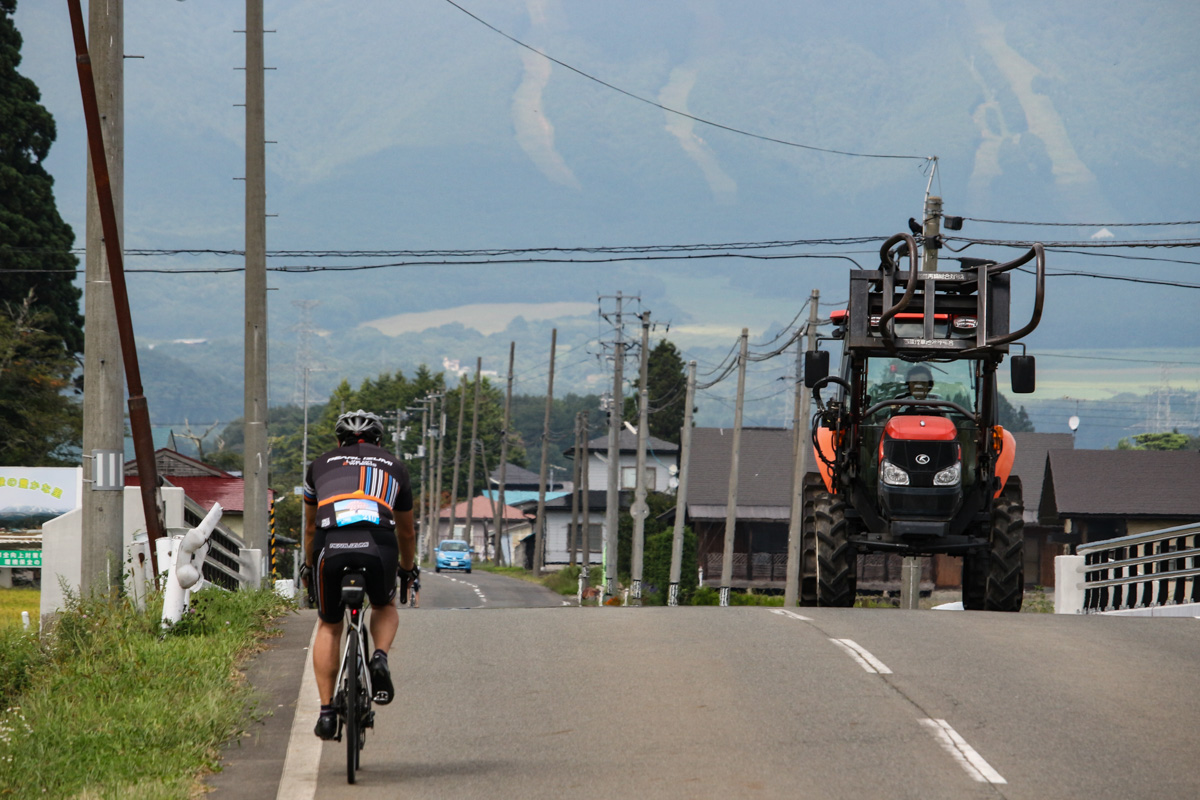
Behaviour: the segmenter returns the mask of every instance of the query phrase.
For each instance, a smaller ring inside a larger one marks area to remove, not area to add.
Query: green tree
[[[17,302],[32,295],[32,309],[43,313],[38,324],[44,334],[60,339],[69,355],[83,353],[83,318],[78,305],[83,292],[73,284],[78,260],[70,251],[74,241],[74,233],[58,214],[53,195],[53,180],[42,165],[57,134],[53,117],[40,103],[40,91],[32,81],[18,73],[22,39],[12,20],[17,0],[0,0],[0,120],[0,242],[0,297]]]
[[[52,324],[52,314],[33,308],[31,294],[27,294],[25,302],[19,305],[5,302],[0,309],[0,464],[28,466],[66,466],[78,463],[82,437],[82,412],[71,379],[77,363],[64,346],[61,338],[48,330]]]
[[[998,392],[998,420],[1000,425],[1010,432],[1034,432],[1034,426],[1029,418],[1024,405],[1017,410],[1003,394]]]
[[[679,445],[686,408],[686,373],[684,363],[675,344],[663,339],[650,353],[647,369],[647,391],[649,408],[648,419],[650,436]],[[625,400],[622,412],[625,418],[635,424],[639,417],[637,394]],[[631,377],[635,386],[640,378],[636,371]]]
[[[1181,433],[1176,429],[1169,433],[1146,433],[1133,436],[1131,442],[1129,438],[1123,438],[1118,442],[1117,449],[1125,450],[1178,451],[1190,449],[1191,437]]]

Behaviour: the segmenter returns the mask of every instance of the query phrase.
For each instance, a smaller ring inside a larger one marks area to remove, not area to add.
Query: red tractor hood
[[[897,440],[951,441],[957,438],[957,428],[951,420],[940,416],[901,415],[892,418],[887,422],[884,431],[886,437]]]

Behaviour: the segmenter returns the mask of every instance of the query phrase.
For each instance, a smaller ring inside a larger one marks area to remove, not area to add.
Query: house
[[[585,552],[590,565],[602,564],[604,534],[607,505],[607,490],[588,490],[586,509],[581,504],[577,510],[577,526],[580,531],[586,531],[586,539],[572,539],[572,492],[557,492],[553,497],[548,493],[544,508],[546,540],[543,546],[543,568],[552,570],[560,569],[571,564],[571,550],[574,543],[576,564],[582,563]],[[532,534],[532,523],[536,521],[537,497],[534,492],[532,497],[523,499],[519,504],[531,522],[529,533],[519,543],[516,562],[532,569],[535,543]],[[632,492],[623,492],[618,496],[623,513],[628,513],[628,506],[632,499]]]
[[[241,541],[244,533],[244,479],[167,448],[155,450],[155,462],[157,474],[167,485],[176,486],[183,489],[187,500],[185,504],[185,520],[188,525],[198,525],[215,503],[220,503],[222,510],[220,525],[227,529]],[[136,459],[125,462],[126,485],[140,486]],[[274,492],[268,491],[268,503],[274,503]]]
[[[793,458],[793,433],[790,429],[746,427],[741,432],[732,568],[730,586],[737,588],[784,588],[791,501]],[[697,557],[706,584],[717,585],[722,577],[726,518],[734,431],[730,428],[695,428],[692,432],[686,512],[688,521],[697,537]]]
[[[1021,479],[1024,511],[1025,562],[1024,569],[1026,586],[1052,587],[1054,583],[1054,557],[1062,553],[1062,545],[1058,538],[1062,527],[1043,525],[1040,520],[1040,506],[1048,453],[1052,450],[1073,450],[1075,438],[1070,433],[1053,434],[1018,432],[1013,434],[1016,445],[1016,455],[1011,474]]]
[[[1200,451],[1090,450],[1051,450],[1047,453],[1046,472],[1039,507],[1039,524],[1062,530],[1058,540],[1072,546],[1186,524],[1200,521]]]
[[[646,440],[646,464],[645,469],[647,490],[653,492],[665,492],[669,490],[672,467],[677,467],[679,446],[649,435]],[[586,485],[589,490],[602,489],[608,486],[608,452],[609,436],[605,435],[592,439],[587,443],[586,454],[587,474]],[[621,429],[618,438],[618,460],[619,490],[633,490],[636,486],[637,435],[626,429]],[[573,447],[563,451],[568,458],[573,458]]]
[[[508,462],[505,466],[505,486],[506,494],[516,491],[530,491],[537,492],[540,487],[540,474]],[[554,472],[563,468],[548,468],[547,477],[547,491],[569,491],[573,488],[570,482],[554,481]],[[498,468],[489,475],[489,486],[498,489],[500,482],[500,472]]]
[[[446,507],[439,514],[435,543],[445,539],[466,539],[480,558],[485,554],[485,544],[494,541],[492,534],[495,527],[496,499],[490,492],[474,498],[469,506],[467,500],[456,504],[453,509]],[[532,530],[532,521],[518,508],[507,502],[501,509],[501,542],[505,563],[511,563],[512,543],[517,542]],[[470,531],[468,536],[467,523],[468,510],[471,516]],[[454,531],[449,530],[452,512],[454,519]],[[489,547],[487,554],[492,555]]]

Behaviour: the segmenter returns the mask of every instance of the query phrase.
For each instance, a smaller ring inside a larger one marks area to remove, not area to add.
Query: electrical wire
[[[963,220],[981,223],[1016,225],[1089,228],[1096,227],[1104,228],[1121,227],[1185,226],[1194,225],[1200,225],[1200,220],[1194,221],[1172,221],[1129,223],[1085,223],[1063,222],[1040,222],[984,219],[969,217],[962,217]]]
[[[600,85],[630,98],[662,110],[718,129],[759,140],[812,151],[863,158],[916,160],[928,163],[937,158],[932,156],[863,153],[808,145],[758,134],[696,116],[661,104],[616,86],[541,51],[503,31],[452,0],[444,1],[482,25],[519,46]]]

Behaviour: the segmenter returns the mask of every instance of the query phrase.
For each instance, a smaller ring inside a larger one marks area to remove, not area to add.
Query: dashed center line
[[[874,674],[891,674],[892,670],[863,647],[850,639],[841,639],[831,638],[830,640],[848,653],[866,672]]]
[[[920,723],[930,729],[939,743],[964,769],[975,781],[995,784],[1006,784],[1006,780],[992,767],[943,719],[923,718]]]

